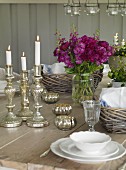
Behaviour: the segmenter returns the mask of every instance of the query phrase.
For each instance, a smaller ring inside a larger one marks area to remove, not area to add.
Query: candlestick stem
[[[32,92],[34,99],[35,104],[34,105],[34,109],[35,109],[33,118],[28,119],[27,121],[27,125],[30,127],[44,127],[49,125],[48,121],[45,119],[40,111],[40,110],[42,107],[42,105],[40,105],[42,92],[43,93],[46,93],[46,90],[44,86],[42,86],[41,81],[42,78],[40,72],[41,74],[41,67],[39,66],[34,66],[34,75],[33,79],[34,83],[32,86]]]
[[[7,114],[2,120],[0,124],[1,126],[6,127],[17,127],[21,125],[22,121],[22,119],[17,117],[14,113],[13,110],[15,106],[13,103],[13,98],[15,94],[16,89],[13,86],[12,81],[14,78],[13,74],[12,67],[11,65],[6,65],[6,75],[7,85],[4,90],[5,93],[8,99],[8,104],[6,106],[7,110],[8,108],[8,112]]]
[[[21,96],[21,111],[20,109],[17,115],[17,116],[22,118],[23,120],[24,121],[25,121],[29,118],[33,117],[33,112],[30,110],[29,105],[29,101],[28,97],[29,93],[28,76],[28,71],[22,71],[21,74],[21,82],[20,86]]]

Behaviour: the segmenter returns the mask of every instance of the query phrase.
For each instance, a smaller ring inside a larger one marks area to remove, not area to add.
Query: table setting
[[[53,153],[59,156],[73,161],[79,163],[94,164],[101,163],[114,160],[120,158],[126,154],[126,148],[121,144],[117,142],[112,140],[110,136],[105,134],[106,133],[101,133],[97,131],[95,131],[94,126],[99,120],[100,115],[101,105],[100,101],[90,100],[85,100],[87,101],[83,101],[83,105],[85,121],[88,125],[89,127],[88,131],[81,131],[72,133],[69,137],[59,139],[51,144],[50,148]]]
[[[101,104],[99,100],[95,101],[96,100],[88,100],[83,102],[83,112],[85,119],[85,121],[88,125],[88,131],[83,131],[75,132],[71,133],[68,137],[58,139],[52,143],[51,142],[50,148],[40,155],[41,158],[47,156],[50,151],[51,151],[56,155],[74,162],[82,164],[103,164],[120,158],[126,155],[126,149],[124,146],[126,142],[126,140],[124,140],[122,144],[116,141],[112,140],[112,139],[109,135],[109,134],[99,132],[94,129],[94,125],[99,122],[100,112],[101,108]],[[124,170],[122,168],[126,165],[124,164],[120,170]]]
[[[55,139],[52,137],[49,143],[47,140],[44,144],[46,147],[46,142],[50,145],[47,150],[40,154],[40,148],[39,151],[39,158],[44,159],[50,152],[64,159],[64,158],[83,165],[87,164],[91,165],[96,164],[101,164],[109,161],[113,161],[117,159],[121,159],[126,153],[126,149],[123,143],[121,144],[115,140],[110,137],[112,136],[105,132],[101,132],[95,128],[97,123],[101,123],[101,114],[103,107],[101,104],[105,103],[105,108],[110,108],[110,106],[103,96],[108,93],[102,89],[101,98],[94,98],[94,92],[90,86],[87,86],[89,80],[92,88],[94,86],[92,77],[88,76],[89,74],[87,73],[80,76],[76,75],[76,80],[74,83],[77,81],[77,89],[72,83],[72,79],[70,79],[70,84],[75,87],[71,89],[72,93],[76,91],[76,95],[74,96],[77,100],[73,99],[73,94],[71,94],[70,97],[73,102],[67,103],[64,96],[64,102],[61,101],[62,94],[57,92],[46,89],[42,82],[43,77],[43,73],[42,68],[44,68],[45,72],[50,71],[51,73],[51,69],[56,71],[65,66],[62,62],[59,67],[58,63],[52,66],[54,67],[40,64],[40,57],[39,50],[36,50],[35,57],[35,64],[33,68],[33,74],[32,78],[33,82],[29,86],[28,81],[28,71],[26,68],[26,57],[23,51],[22,58],[22,71],[20,74],[20,82],[21,102],[20,100],[21,109],[15,114],[14,109],[15,105],[11,102],[14,98],[15,89],[13,83],[13,65],[9,63],[7,58],[6,71],[6,77],[7,85],[5,88],[5,93],[7,96],[8,101],[7,106],[8,111],[7,115],[1,125],[1,126],[6,127],[16,127],[21,126],[25,124],[29,128],[34,129],[32,128],[38,129],[38,131],[46,133],[46,136],[43,137],[44,140],[48,139],[49,135],[53,134],[55,128],[58,137]],[[37,45],[37,49],[40,49],[40,43],[38,35],[35,44]],[[9,119],[9,125],[8,122],[8,117],[12,115],[9,113],[13,113],[15,119]],[[33,98],[32,105],[33,103],[33,111],[31,110],[30,105],[31,98]],[[44,111],[44,106],[48,111],[42,114],[41,107]],[[76,106],[80,113],[73,113]],[[85,94],[87,89],[91,92],[90,95]],[[87,129],[83,128],[84,123],[88,125]],[[29,87],[32,94],[29,99]],[[83,119],[79,115],[83,111]],[[51,118],[51,123],[46,119]],[[82,126],[82,130],[77,130]],[[100,42],[101,46],[105,43]],[[89,36],[85,38],[90,39]],[[62,68],[60,72],[64,71]],[[28,130],[33,132],[35,130]],[[60,81],[63,85],[64,82]],[[54,72],[55,75],[58,72]],[[84,77],[86,74],[86,80]],[[110,94],[110,88],[108,94]],[[48,107],[52,109],[48,110]],[[79,94],[79,99],[77,94]],[[59,78],[56,80],[59,81]],[[78,86],[81,84],[81,87]],[[21,111],[21,114],[18,113]],[[81,125],[78,124],[81,122]],[[8,51],[10,52],[10,48]],[[80,77],[82,78],[80,81]],[[65,82],[67,82],[66,78]],[[17,125],[17,121],[19,121]],[[39,129],[44,128],[41,130]]]
[[[75,144],[71,139],[71,137],[67,137],[69,138],[63,138],[58,140],[53,143],[52,143],[50,147],[52,152],[57,155],[64,158],[74,161],[78,163],[94,164],[101,163],[108,161],[111,161],[115,159],[119,159],[120,158],[126,154],[126,149],[120,144],[116,142],[112,141],[105,147],[104,148],[99,150],[98,143],[98,141],[93,142],[93,138],[90,142],[92,143],[86,143],[90,145],[97,144],[97,151],[91,151],[91,149],[88,153],[88,148],[86,148],[87,150],[85,151],[78,149]],[[81,140],[79,140],[80,145],[82,145],[85,143]],[[92,137],[93,135],[94,131],[93,133],[92,131]],[[92,150],[94,147],[93,145]],[[84,133],[86,133],[85,131]]]

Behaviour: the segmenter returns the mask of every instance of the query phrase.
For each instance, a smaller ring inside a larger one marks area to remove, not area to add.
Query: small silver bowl
[[[54,122],[56,127],[61,130],[68,131],[66,130],[71,130],[72,128],[76,126],[77,122],[75,118],[70,116],[64,115],[60,115],[62,116],[58,116],[55,118],[55,122]]]
[[[51,104],[52,103],[56,103],[59,99],[59,93],[49,92],[46,93],[42,95],[42,99],[47,103]]]
[[[56,105],[52,108],[52,112],[56,115],[69,115],[72,111],[72,106],[69,104],[60,103],[58,104],[54,104]]]

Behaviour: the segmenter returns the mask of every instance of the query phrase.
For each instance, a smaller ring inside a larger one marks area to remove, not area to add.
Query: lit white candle
[[[35,65],[40,65],[40,45],[39,36],[37,34],[37,41],[35,41]]]
[[[6,65],[11,65],[12,64],[11,57],[11,53],[10,46],[9,44],[8,49],[6,52]]]
[[[125,44],[124,38],[121,43],[122,46],[126,45]]]
[[[21,58],[22,71],[26,71],[26,57],[24,51]]]

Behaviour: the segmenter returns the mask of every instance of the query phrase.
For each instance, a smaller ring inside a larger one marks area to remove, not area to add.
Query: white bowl
[[[70,135],[71,140],[72,140],[77,148],[85,152],[98,152],[104,148],[111,140],[111,137],[110,136],[103,133],[98,132],[94,132],[84,131],[86,132],[81,131],[79,132],[75,132]]]

